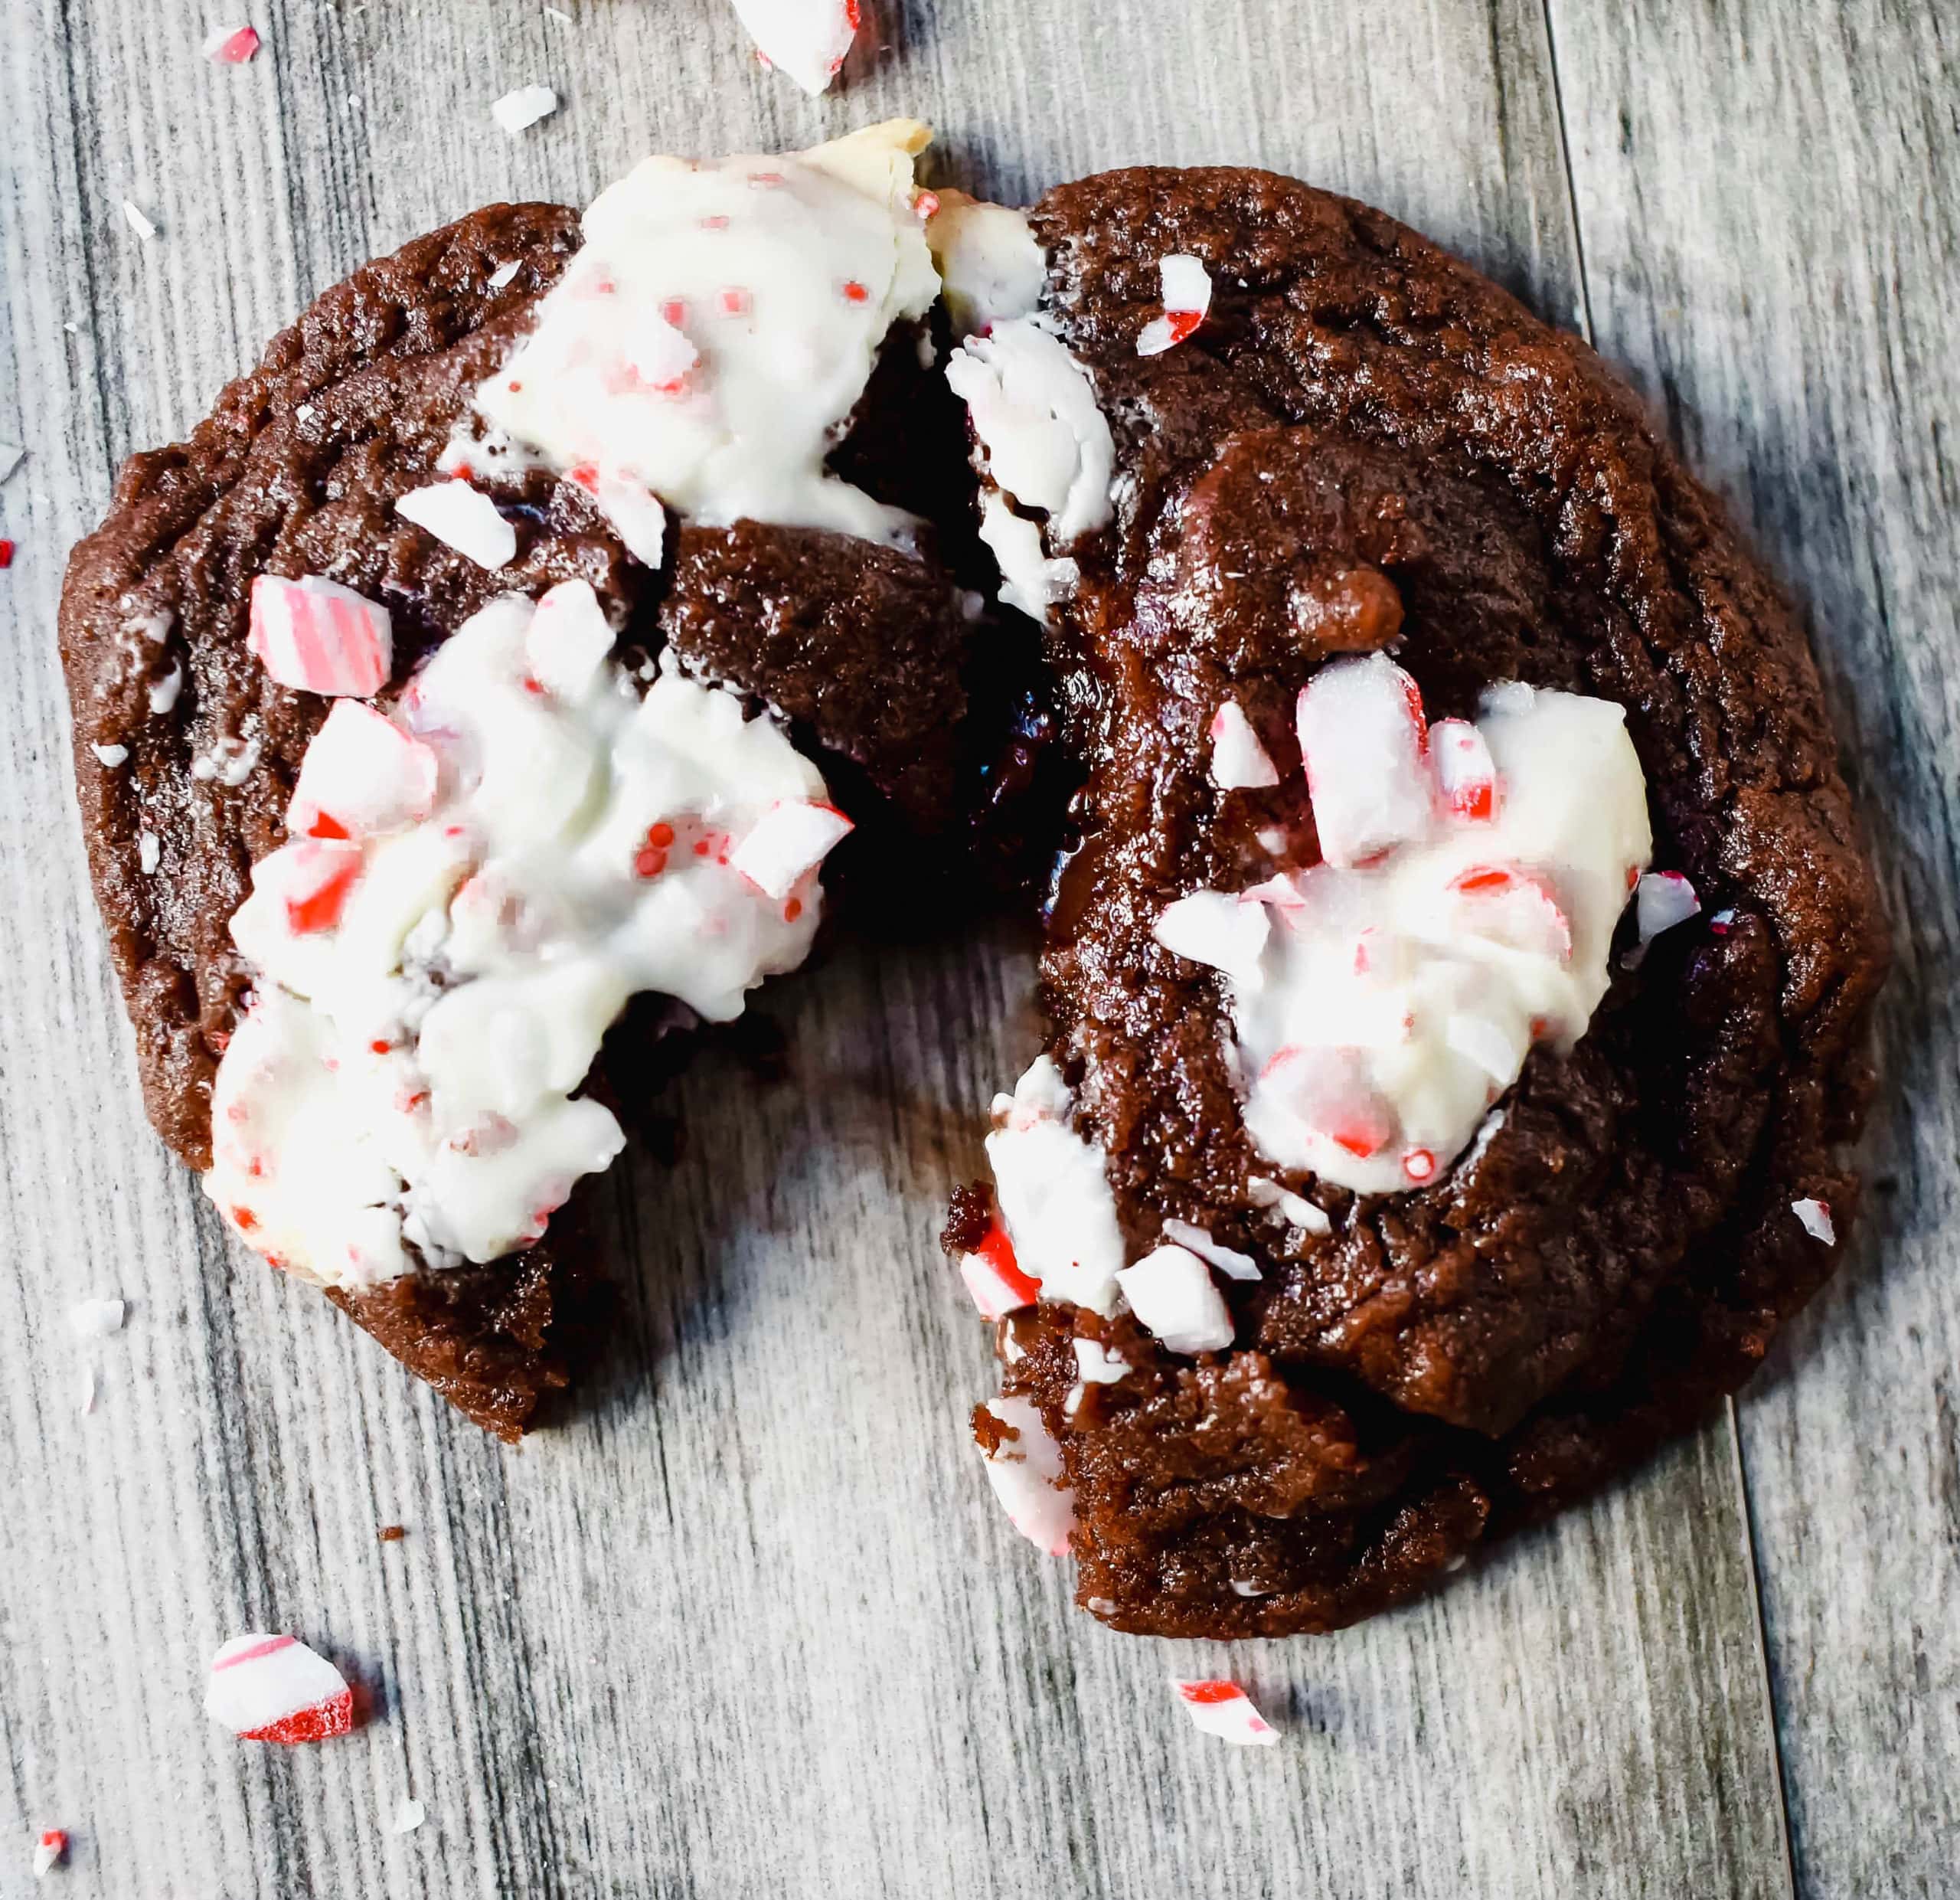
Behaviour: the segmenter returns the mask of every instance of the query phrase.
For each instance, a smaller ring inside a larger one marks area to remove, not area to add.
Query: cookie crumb
[[[407,1534],[405,1527],[399,1524],[390,1524],[381,1528],[378,1532],[378,1540],[384,1544],[403,1541]]]

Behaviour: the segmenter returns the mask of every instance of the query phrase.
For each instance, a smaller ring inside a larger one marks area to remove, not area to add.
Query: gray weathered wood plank
[[[947,1186],[975,1168],[982,1107],[1033,1048],[1026,947],[1013,936],[904,954],[850,947],[766,1003],[791,1032],[792,1079],[767,1091],[711,1061],[678,1091],[691,1143],[678,1169],[634,1163],[612,1199],[628,1301],[616,1360],[583,1415],[511,1455],[461,1425],[315,1298],[226,1251],[215,1223],[142,1124],[123,1027],[80,868],[51,623],[61,555],[100,511],[116,458],[184,432],[266,335],[364,257],[495,196],[586,197],[644,149],[771,148],[906,110],[940,126],[945,176],[1004,196],[1128,159],[1260,161],[1374,200],[1462,250],[1558,318],[1582,301],[1542,14],[1530,0],[1083,8],[1066,0],[892,9],[839,96],[814,103],[756,70],[721,9],[668,0],[567,0],[571,28],[518,0],[266,5],[260,61],[224,72],[196,57],[205,15],[134,0],[28,0],[0,70],[0,430],[34,450],[0,502],[21,556],[0,590],[0,659],[15,715],[0,731],[0,1134],[7,1159],[0,1306],[0,1512],[10,1527],[0,1649],[0,1895],[24,1891],[27,1830],[71,1827],[77,1872],[104,1893],[185,1895],[998,1894],[1781,1895],[1788,1890],[1733,1437],[1720,1424],[1597,1504],[1498,1556],[1437,1601],[1331,1640],[1212,1650],[1114,1637],[1067,1607],[1066,1568],[1039,1563],[995,1514],[962,1432],[965,1407],[990,1383],[983,1340],[931,1245]],[[250,1625],[293,1628],[359,1673],[377,1713],[357,1740],[296,1754],[239,1748],[198,1712],[202,1664],[222,1638]],[[1203,1741],[1166,1703],[1165,1674],[1233,1669],[1289,1728],[1286,1746],[1250,1758]],[[486,116],[498,93],[539,78],[560,87],[566,110],[514,143]],[[136,1303],[127,1332],[82,1354],[64,1336],[67,1304],[108,1290]],[[401,1838],[387,1819],[412,1789],[430,1820]],[[145,246],[119,218],[129,196],[162,227]],[[101,1372],[100,1409],[75,1410],[82,1358]]]
[[[1800,1894],[1946,1895],[1960,1879],[1960,1638],[1951,1610],[1960,1595],[1960,1318],[1953,1275],[1960,1254],[1960,1104],[1953,1055],[1960,1028],[1960,639],[1953,579],[1960,565],[1960,46],[1951,11],[1869,1],[1799,11],[1762,0],[1707,7],[1601,9],[1557,0],[1552,13],[1594,313],[1605,349],[1635,368],[1700,467],[1727,492],[1805,603],[1897,934],[1898,965],[1879,1028],[1883,1087],[1871,1144],[1865,1223],[1838,1282],[1780,1347],[1739,1408]]]

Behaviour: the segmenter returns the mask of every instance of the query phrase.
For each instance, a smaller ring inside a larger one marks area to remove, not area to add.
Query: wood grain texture
[[[1560,321],[1583,309],[1577,234],[1611,253],[1615,218],[1642,255],[1667,241],[1587,142],[1576,226],[1557,106],[1591,134],[1609,97],[1669,122],[1688,111],[1674,52],[1603,40],[1554,69],[1539,0],[1241,0],[1202,8],[1038,0],[887,5],[833,98],[812,103],[753,67],[730,16],[697,0],[565,0],[570,28],[524,0],[286,0],[253,11],[266,51],[238,71],[198,58],[205,15],[149,0],[25,0],[0,64],[0,433],[34,452],[0,496],[0,528],[22,548],[0,592],[0,659],[13,715],[0,729],[1,1521],[10,1526],[0,1605],[0,1896],[26,1892],[30,1830],[69,1826],[78,1889],[115,1895],[1782,1895],[1791,1892],[1736,1436],[1724,1421],[1604,1499],[1494,1557],[1436,1601],[1334,1639],[1215,1650],[1116,1637],[1069,1608],[1066,1568],[1037,1561],[995,1514],[962,1431],[965,1406],[991,1383],[984,1341],[931,1244],[948,1185],[975,1169],[983,1104],[1033,1049],[1028,947],[1014,935],[902,953],[859,944],[769,994],[790,1036],[792,1075],[769,1090],[711,1059],[678,1090],[686,1155],[622,1168],[609,1203],[627,1300],[614,1352],[583,1413],[512,1455],[462,1426],[317,1299],[227,1251],[214,1219],[142,1124],[128,1043],[82,873],[51,627],[60,562],[129,450],[179,436],[304,299],[378,250],[495,197],[586,198],[645,149],[769,149],[907,111],[940,127],[942,176],[1011,198],[1099,165],[1138,159],[1261,162],[1377,201],[1457,247]],[[1810,1346],[1747,1419],[1783,1405],[1832,1440],[1758,1511],[1795,1812],[1905,1856],[1920,1819],[1834,1810],[1832,1764],[1804,1757],[1787,1692],[1820,1545],[1866,1536],[1851,1572],[1877,1602],[1892,1516],[1785,1522],[1817,1473],[1855,1472],[1859,1365],[1842,1360],[1820,1407],[1814,1364]],[[358,1675],[374,1717],[354,1741],[295,1753],[239,1747],[198,1713],[203,1663],[220,1640],[248,1627],[292,1628]],[[1808,496],[1807,531],[1842,496],[1826,470],[1788,463],[1805,409],[1751,407],[1726,329],[1673,314],[1656,287],[1592,276],[1605,345],[1646,366],[1664,332],[1672,379],[1763,439],[1690,447]],[[1937,610],[1932,497],[1904,499],[1862,462],[1864,546],[1813,598],[1864,616],[1871,576],[1906,561],[1921,620]],[[1904,621],[1882,648],[1831,647],[1837,677],[1875,653],[1886,669],[1851,737],[1890,757],[1900,721],[1930,746],[1939,668]],[[1168,1703],[1164,1676],[1227,1668],[1244,1677],[1289,1738],[1251,1756],[1205,1742]],[[1851,1330],[1881,1362],[1902,1316],[1936,1368],[1932,1230],[1920,1227],[1919,1306],[1880,1312],[1869,1272],[1851,1291]],[[1774,144],[1788,98],[1749,74],[1693,106],[1700,136]],[[1893,360],[1854,309],[1829,329],[1834,281],[1774,259],[1788,296],[1873,379]],[[537,79],[558,86],[565,110],[514,142],[489,123],[489,101]],[[126,1332],[83,1351],[65,1336],[73,1299],[113,1290],[135,1303]],[[1948,908],[1919,987],[1952,948],[1950,868],[1923,842],[1888,861]],[[1892,1490],[1937,1479],[1939,1439],[1921,1421]],[[1759,188],[1790,219],[1818,218],[1785,172]],[[1847,1656],[1809,1734],[1856,1701]],[[387,1822],[411,1790],[430,1819],[405,1837]],[[1730,296],[1758,244],[1727,230]],[[162,227],[146,245],[121,220],[128,197]],[[98,1411],[77,1411],[83,1361],[100,1374]],[[1677,243],[1715,241],[1684,203]],[[1844,225],[1804,224],[1825,257]]]
[[[1949,1895],[1960,1881],[1960,1200],[1955,1050],[1960,1025],[1960,636],[1953,577],[1960,564],[1960,41],[1951,11],[1866,1],[1794,16],[1771,0],[1661,9],[1599,9],[1560,2],[1552,13],[1594,314],[1607,351],[1635,368],[1701,469],[1726,491],[1804,603],[1897,935],[1897,966],[1879,1027],[1883,1090],[1871,1146],[1866,1223],[1837,1283],[1785,1342],[1740,1409],[1799,1892],[1807,1895]]]

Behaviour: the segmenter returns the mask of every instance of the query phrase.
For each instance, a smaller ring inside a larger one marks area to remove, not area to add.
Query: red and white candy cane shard
[[[1024,1398],[1003,1395],[988,1402],[984,1408],[1014,1434],[984,1454],[990,1484],[1015,1528],[1039,1548],[1051,1555],[1066,1555],[1075,1522],[1073,1492],[1061,1483],[1063,1469],[1060,1451],[1032,1403]]]
[[[1210,773],[1214,783],[1223,790],[1264,788],[1278,785],[1280,775],[1237,700],[1228,698],[1221,703],[1211,721],[1208,733],[1212,743]]]
[[[530,674],[550,692],[567,699],[578,699],[593,685],[615,643],[615,633],[590,584],[581,580],[557,584],[541,597],[525,634],[525,658]]]
[[[255,28],[247,24],[234,28],[220,28],[206,37],[201,48],[204,57],[216,64],[240,64],[250,61],[260,48],[260,37]]]
[[[1148,357],[1161,354],[1185,340],[1200,327],[1209,310],[1212,293],[1211,281],[1200,259],[1187,254],[1174,254],[1161,258],[1159,266],[1164,313],[1148,322],[1139,334],[1137,345],[1138,356]]]
[[[1169,1683],[1197,1728],[1236,1745],[1274,1745],[1279,1739],[1277,1732],[1261,1716],[1243,1686],[1227,1679],[1196,1679],[1171,1678]]]
[[[1433,723],[1428,730],[1430,751],[1443,801],[1455,816],[1469,822],[1487,822],[1496,819],[1499,803],[1498,778],[1488,742],[1480,729],[1471,721],[1446,718]]]
[[[779,900],[786,898],[799,879],[822,861],[828,852],[855,827],[837,808],[823,801],[779,800],[755,823],[730,855],[730,866],[766,894]]]
[[[494,571],[506,566],[516,554],[516,532],[489,497],[460,479],[443,481],[412,490],[396,499],[397,513],[485,569]]]
[[[64,1829],[44,1830],[38,1837],[32,1859],[32,1870],[35,1879],[43,1878],[65,1861],[69,1846],[69,1836]]]
[[[251,872],[254,898],[267,892],[273,898],[288,934],[297,937],[334,929],[361,871],[363,854],[360,845],[348,840],[305,838],[292,841],[259,862]]]
[[[251,1633],[224,1643],[211,1661],[205,1712],[242,1739],[292,1745],[318,1741],[349,1732],[352,1725],[352,1692],[335,1666],[290,1635]]]
[[[1640,878],[1635,890],[1636,921],[1639,941],[1643,947],[1660,934],[1698,914],[1701,907],[1692,882],[1681,872],[1669,871],[1644,875]]]
[[[291,688],[334,696],[368,697],[378,692],[388,679],[393,659],[391,622],[387,608],[348,587],[315,575],[292,578],[263,574],[255,578],[251,591],[248,646],[276,682]]]
[[[1548,881],[1540,875],[1512,865],[1478,865],[1466,868],[1452,879],[1448,889],[1459,901],[1459,915],[1465,930],[1508,947],[1565,963],[1571,959],[1573,942],[1570,919]]]
[[[1020,1270],[1011,1242],[1004,1229],[997,1224],[991,1228],[978,1248],[960,1256],[959,1269],[967,1290],[982,1317],[991,1322],[1033,1304],[1039,1299],[1040,1284]]]
[[[734,0],[735,10],[766,66],[782,72],[807,92],[815,95],[826,90],[843,64],[861,24],[859,0]]]
[[[288,830],[293,836],[342,840],[370,837],[420,822],[433,811],[439,768],[434,750],[369,706],[350,698],[338,701],[307,747],[286,816]]]
[[[1792,1211],[1808,1234],[1826,1245],[1834,1247],[1836,1238],[1834,1223],[1828,1202],[1815,1198],[1805,1198],[1792,1202]]]
[[[664,312],[647,312],[636,324],[623,350],[626,366],[640,382],[656,391],[678,392],[700,360],[697,348],[678,325],[684,313],[683,306],[672,305]]]
[[[1295,716],[1321,855],[1329,864],[1351,868],[1428,832],[1434,816],[1433,786],[1420,693],[1413,678],[1383,655],[1334,661],[1317,673],[1300,694]]]

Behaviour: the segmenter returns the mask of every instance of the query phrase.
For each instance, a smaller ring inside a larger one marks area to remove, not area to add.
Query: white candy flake
[[[508,564],[516,555],[516,531],[488,497],[463,480],[452,479],[413,489],[396,499],[396,512],[487,570],[495,571]]]
[[[560,101],[554,89],[538,83],[512,90],[495,101],[491,108],[492,116],[506,133],[514,137],[557,110]]]
[[[122,211],[127,224],[145,241],[152,240],[158,234],[158,227],[131,201],[126,199],[121,201]]]
[[[80,1341],[102,1338],[119,1331],[128,1313],[126,1302],[119,1298],[98,1298],[78,1302],[69,1309],[67,1316],[70,1336]]]
[[[1834,1225],[1828,1203],[1815,1198],[1805,1198],[1792,1202],[1792,1210],[1805,1230],[1811,1236],[1827,1245],[1834,1247],[1836,1241]]]

